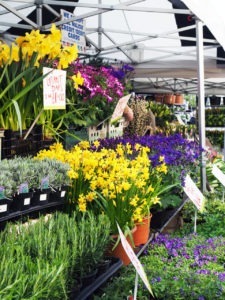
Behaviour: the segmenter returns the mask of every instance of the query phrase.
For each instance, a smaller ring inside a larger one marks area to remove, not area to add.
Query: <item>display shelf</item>
[[[103,273],[99,276],[98,276],[94,282],[82,290],[81,289],[80,293],[75,296],[70,298],[70,300],[84,300],[89,299],[90,296],[103,284],[113,275],[124,265],[120,259],[117,259],[117,262],[113,263],[106,272]]]
[[[225,131],[225,127],[205,127],[205,130],[208,131],[221,131],[221,132]]]
[[[44,205],[37,205],[33,207],[31,207],[25,210],[21,211],[14,212],[10,212],[10,213],[2,217],[0,217],[0,222],[3,222],[11,220],[15,218],[30,214],[31,213],[44,210],[48,208],[56,207],[64,205],[65,203],[57,201],[52,201]]]
[[[186,203],[188,200],[189,202],[189,198],[185,198],[180,205],[180,206],[177,207],[177,209],[175,209],[173,213],[163,225],[162,227],[157,230],[156,229],[156,234],[158,233],[162,233],[165,228],[177,214],[181,211],[183,207]]]

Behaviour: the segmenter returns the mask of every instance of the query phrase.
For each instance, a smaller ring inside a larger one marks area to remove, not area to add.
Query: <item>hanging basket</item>
[[[184,102],[184,100],[183,95],[179,94],[177,94],[175,99],[175,103],[178,104],[183,104]]]
[[[166,94],[164,97],[164,104],[174,104],[175,102],[175,96],[172,94]]]

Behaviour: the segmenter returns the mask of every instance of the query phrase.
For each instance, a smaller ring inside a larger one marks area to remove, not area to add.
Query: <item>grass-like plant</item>
[[[55,213],[48,218],[42,217],[35,223],[30,221],[26,224],[19,223],[16,225],[8,224],[5,230],[0,233],[0,241],[1,245],[0,254],[1,263],[0,268],[1,275],[0,286],[0,299],[15,299],[68,299],[70,291],[79,278],[80,273],[77,273],[77,268],[81,266],[79,262],[84,261],[88,253],[91,258],[88,263],[96,263],[102,259],[103,253],[107,243],[107,235],[109,231],[109,224],[106,217],[95,218],[89,214],[85,216],[82,220],[78,220],[75,214],[70,216],[63,213]],[[79,245],[81,241],[85,241],[86,252],[79,253]],[[88,267],[86,262],[86,271]],[[85,258],[81,258],[82,254]]]

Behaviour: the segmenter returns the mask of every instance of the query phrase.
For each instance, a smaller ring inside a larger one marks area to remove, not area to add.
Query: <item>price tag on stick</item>
[[[152,290],[148,281],[147,276],[144,270],[142,265],[134,252],[132,248],[126,239],[126,238],[123,233],[118,224],[117,225],[118,229],[121,240],[122,245],[127,255],[130,259],[137,272],[139,275],[152,296],[154,297]]]
[[[203,195],[194,182],[188,174],[185,179],[185,186],[183,187],[184,191],[191,201],[194,203],[198,210],[202,212],[204,208],[204,204],[205,200]]]

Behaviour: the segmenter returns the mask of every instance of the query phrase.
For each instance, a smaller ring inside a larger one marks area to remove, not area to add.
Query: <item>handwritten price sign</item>
[[[43,92],[44,108],[45,110],[52,109],[65,109],[66,105],[66,71],[62,70],[53,69],[45,67],[43,69],[43,74],[49,74],[44,78],[43,83]]]
[[[184,191],[189,198],[195,205],[199,211],[203,211],[204,205],[204,197],[200,190],[198,188],[189,175],[187,175],[185,179],[185,185],[183,189],[184,189]]]
[[[111,122],[113,122],[119,120],[122,116],[125,108],[131,96],[131,94],[125,96],[121,98],[120,98],[116,106],[111,118]]]

